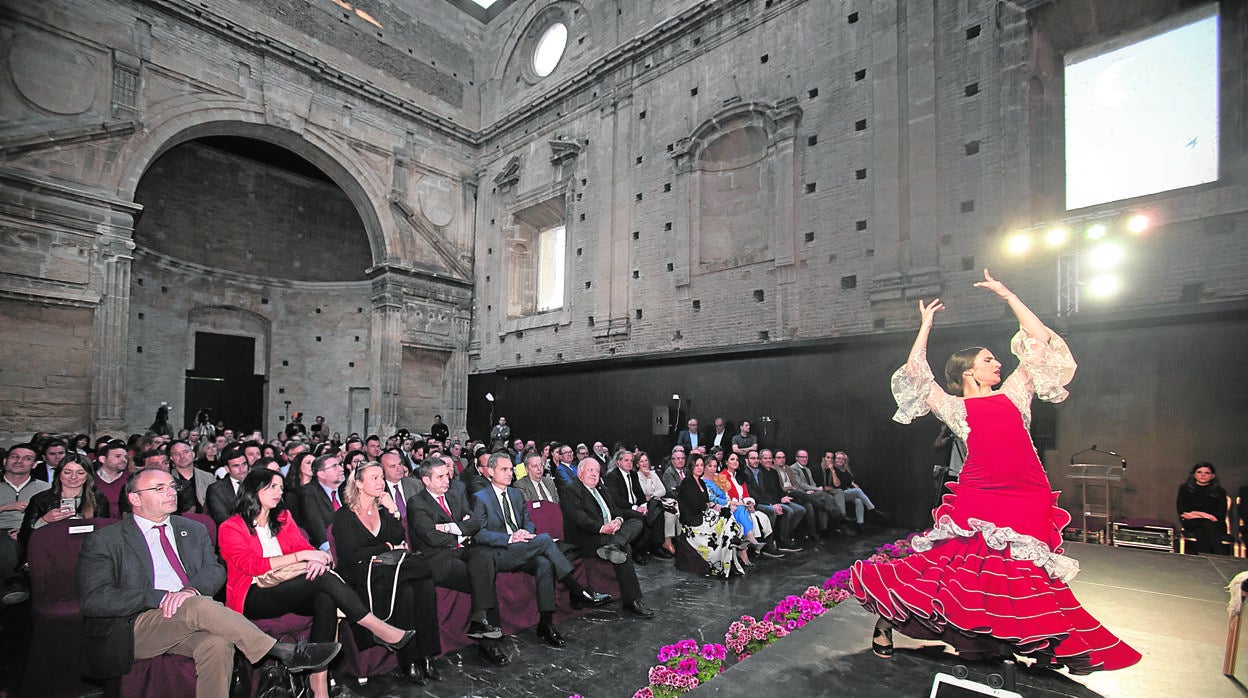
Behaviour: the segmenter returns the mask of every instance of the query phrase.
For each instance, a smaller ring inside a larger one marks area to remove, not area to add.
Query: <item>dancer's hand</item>
[[[918,304],[919,310],[921,317],[921,327],[931,328],[935,313],[944,309],[945,307],[938,297],[926,305],[921,299]]]
[[[984,270],[984,281],[976,282],[972,286],[980,288],[986,288],[992,291],[1002,298],[1007,300],[1014,295],[1003,283],[995,279],[990,275],[989,271],[986,267]]]

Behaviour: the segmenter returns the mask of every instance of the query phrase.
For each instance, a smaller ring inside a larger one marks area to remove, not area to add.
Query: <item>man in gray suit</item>
[[[316,671],[324,668],[340,650],[339,643],[314,643],[301,650],[291,643],[279,643],[244,617],[211,599],[225,582],[226,573],[202,524],[172,514],[177,508],[177,485],[168,470],[152,468],[139,471],[127,482],[124,494],[134,514],[87,536],[77,563],[77,587],[85,626],[80,671],[90,678],[109,679],[128,673],[134,661],[164,654],[179,654],[195,660],[197,681],[196,695],[200,698],[227,698],[236,647],[253,663],[271,655],[293,671]]]
[[[540,500],[559,503],[559,495],[554,479],[544,474],[545,465],[544,460],[540,454],[531,454],[525,458],[525,464],[526,475],[516,480],[515,486],[523,493],[525,502]]]

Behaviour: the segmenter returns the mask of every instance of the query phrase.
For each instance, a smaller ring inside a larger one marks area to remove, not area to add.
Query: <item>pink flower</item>
[[[695,675],[698,671],[698,667],[696,659],[692,657],[687,657],[681,660],[680,660],[676,667],[676,672],[680,674],[689,675]]]
[[[638,690],[634,695],[633,698],[655,698],[652,689],[648,686]]]

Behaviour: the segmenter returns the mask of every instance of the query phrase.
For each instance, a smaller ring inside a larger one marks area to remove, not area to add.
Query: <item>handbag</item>
[[[256,698],[307,698],[311,693],[306,674],[292,674],[284,665],[274,662],[261,667],[258,671]]]
[[[277,586],[286,581],[306,575],[308,567],[306,562],[295,562],[288,565],[272,569],[262,575],[255,577],[255,585],[261,588],[269,588]]]
[[[369,607],[375,615],[383,621],[388,621],[393,614],[402,565],[409,555],[409,551],[399,548],[384,551],[370,558],[366,583]],[[379,579],[391,578],[389,611],[383,617],[374,600],[373,587],[374,568],[378,568]],[[392,567],[394,571],[389,571]]]

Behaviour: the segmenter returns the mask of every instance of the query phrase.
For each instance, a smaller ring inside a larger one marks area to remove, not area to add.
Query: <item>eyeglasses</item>
[[[175,492],[180,492],[183,488],[182,483],[175,481],[170,483],[163,483],[154,487],[134,490],[135,493],[153,491],[158,494],[162,495],[171,490]]]

